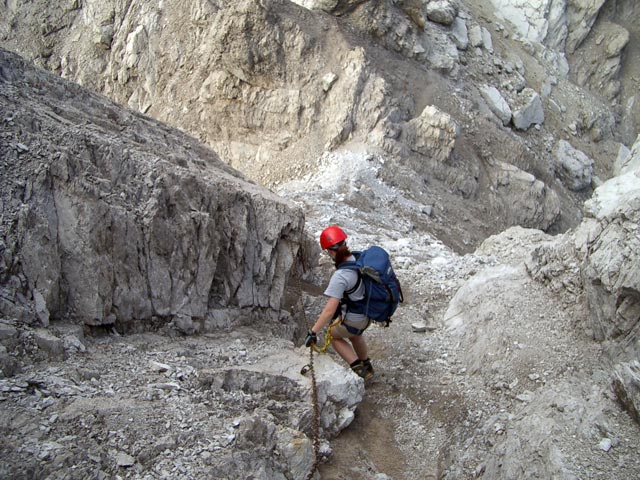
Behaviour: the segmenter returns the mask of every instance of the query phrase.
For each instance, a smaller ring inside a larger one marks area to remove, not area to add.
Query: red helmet
[[[346,240],[347,236],[346,233],[339,227],[334,225],[330,226],[323,230],[320,236],[320,240],[321,248],[324,250]]]

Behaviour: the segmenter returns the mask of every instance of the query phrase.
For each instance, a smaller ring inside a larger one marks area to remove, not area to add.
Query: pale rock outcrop
[[[589,378],[578,374],[578,378],[568,378],[557,383],[544,382],[534,390],[515,395],[515,399],[521,406],[512,413],[500,413],[491,417],[482,427],[482,435],[496,444],[490,454],[484,457],[485,463],[484,475],[488,478],[551,478],[576,479],[574,462],[586,459],[587,455],[574,456],[565,454],[563,443],[576,442],[586,450],[590,450],[608,436],[615,438],[616,430],[607,414],[616,407],[612,401],[603,401],[609,389],[600,385],[593,385]]]
[[[619,339],[632,333],[634,327],[640,320],[640,235],[639,219],[640,213],[640,171],[635,169],[607,181],[595,190],[591,199],[584,203],[586,218],[574,233],[535,251],[527,265],[533,276],[549,285],[554,285],[555,279],[564,277],[554,290],[559,291],[571,282],[575,287],[568,290],[578,295],[583,288],[590,308],[590,331],[597,340]],[[581,266],[579,270],[567,268],[567,262]]]
[[[481,31],[482,37],[483,48],[487,50],[490,54],[494,52],[493,45],[493,41],[492,36],[490,32],[487,28],[483,27],[482,27]]]
[[[528,40],[541,43],[546,40],[554,47],[563,46],[567,36],[566,17],[566,0],[491,0],[495,8],[495,13],[498,17],[511,23],[522,37]]]
[[[606,0],[581,0],[577,1],[557,0],[492,0],[497,16],[511,23],[522,38],[526,40],[543,44],[552,51],[542,54],[548,58],[558,55],[558,59],[568,56],[573,79],[579,84],[603,95],[610,100],[617,98],[621,89],[619,74],[622,62],[623,51],[630,38],[629,32],[622,26],[603,18],[597,18],[606,4]]]
[[[493,445],[489,452],[467,451],[456,461],[457,468],[474,458],[481,458],[483,463],[477,470],[493,478],[563,477],[572,478],[576,462],[585,461],[594,447],[605,451],[616,447],[620,433],[615,401],[619,403],[639,422],[640,390],[638,327],[640,318],[640,169],[630,170],[604,183],[585,204],[585,218],[578,228],[558,237],[516,227],[485,240],[475,253],[502,260],[499,264],[481,270],[460,287],[452,299],[444,316],[445,329],[457,337],[465,368],[484,386],[506,392],[518,402],[512,411],[496,414],[481,424],[481,437]],[[559,344],[565,358],[596,359],[605,351],[611,362],[593,360],[590,367],[565,374],[545,369],[546,356],[555,355]],[[564,442],[574,442],[585,455],[568,456],[559,446]],[[616,398],[609,395],[612,385]],[[463,469],[449,471],[460,475]],[[547,288],[556,294],[549,297]]]
[[[479,429],[482,443],[491,442],[489,451],[468,450],[455,463],[460,467],[473,458],[482,458],[482,465],[476,470],[493,478],[572,478],[576,462],[584,462],[591,454],[589,449],[619,436],[615,399],[610,397],[606,362],[592,362],[595,366],[567,373],[548,370],[546,358],[555,355],[560,344],[564,358],[595,358],[602,348],[576,331],[576,320],[587,310],[581,276],[586,269],[572,234],[567,234],[558,239],[538,231],[514,227],[486,240],[475,253],[502,260],[499,264],[481,270],[460,287],[452,299],[444,316],[445,328],[458,339],[465,369],[483,386],[502,392],[515,400],[512,407],[483,421]],[[614,387],[626,405],[638,406],[637,365],[630,363],[617,366]],[[629,254],[628,248],[636,248],[632,237],[620,238],[619,246]],[[577,455],[568,455],[561,446],[565,442],[575,442]],[[548,296],[547,280],[558,285],[557,295]],[[619,337],[618,345],[633,344],[637,335],[626,341]],[[637,254],[633,254],[629,264],[637,264]],[[453,471],[452,479],[462,473],[462,469]],[[541,264],[541,258],[552,259],[551,263]],[[609,274],[615,271],[612,263]],[[544,278],[544,286],[537,282]]]
[[[508,125],[511,121],[512,115],[511,109],[506,101],[497,88],[489,85],[482,85],[480,88],[480,92],[485,101],[486,101],[489,108],[500,120],[504,126]]]
[[[467,49],[469,44],[469,34],[466,22],[465,20],[459,17],[456,17],[451,25],[451,30],[450,35],[458,49],[463,51]]]
[[[556,193],[542,182],[529,173],[505,162],[488,162],[487,170],[492,192],[495,196],[495,200],[490,199],[489,204],[496,202],[499,209],[502,213],[503,219],[507,225],[520,225],[524,227],[535,227],[547,229],[560,217],[561,212],[559,199]]]
[[[218,372],[207,372],[213,385],[229,390],[238,390],[264,393],[268,389],[285,396],[291,401],[306,401],[304,406],[309,405],[311,393],[311,383],[310,372],[305,377],[300,373],[307,358],[307,350],[303,348],[296,351],[287,349],[262,359],[259,364],[242,366]],[[319,424],[323,438],[332,438],[353,421],[355,410],[362,400],[364,393],[364,382],[348,368],[338,364],[329,355],[315,355],[314,365],[320,410]],[[300,430],[304,429],[309,419],[301,417],[291,421],[291,425]]]
[[[614,165],[614,174],[619,175],[639,170],[640,168],[640,134],[631,149],[621,146],[618,156]]]
[[[454,147],[458,128],[451,116],[432,105],[427,105],[419,116],[409,121],[404,125],[401,139],[405,142],[409,149],[434,159],[440,162],[446,162],[448,159]]]
[[[573,53],[581,45],[583,41],[590,33],[593,26],[596,21],[601,9],[605,4],[607,0],[580,0],[576,1],[567,2],[567,42],[566,47],[568,53]]]
[[[348,139],[358,126],[362,126],[365,130],[373,128],[376,116],[383,111],[383,101],[388,91],[388,87],[383,79],[372,74],[365,52],[362,48],[355,48],[344,55],[342,69],[337,80],[333,83],[323,102],[326,112],[326,144],[326,148],[334,148]]]
[[[327,13],[340,12],[354,7],[367,0],[292,0],[292,2],[311,10],[319,10]]]
[[[589,36],[583,42],[579,50],[573,55],[571,64],[572,68],[572,75],[577,84],[584,86],[595,92],[599,92],[606,98],[610,100],[617,98],[621,90],[620,73],[622,66],[622,59],[624,50],[630,39],[630,32],[623,27],[608,21],[602,20],[594,25]]]
[[[612,342],[616,345],[611,354],[620,361],[614,372],[613,382],[618,398],[636,420],[640,422],[638,415],[640,400],[638,365],[640,358],[640,345],[637,334],[640,323],[640,168],[636,168],[606,182],[594,192],[594,197],[585,204],[587,217],[576,234],[577,239],[576,246],[584,260],[583,275],[584,286],[591,313],[591,329],[595,338],[602,341]]]
[[[621,363],[615,367],[615,376],[613,382],[613,387],[616,394],[621,402],[625,407],[635,421],[640,425],[640,361],[635,360]]]
[[[637,407],[640,401],[635,363],[640,357],[637,328],[640,323],[640,168],[633,166],[620,175],[608,180],[594,191],[592,198],[585,203],[585,219],[574,232],[535,249],[526,264],[531,275],[565,297],[568,302],[584,302],[588,307],[588,324],[583,327],[597,341],[608,343],[608,353],[613,360],[619,363],[613,375],[614,385],[619,398],[637,420]],[[640,142],[635,143],[633,149],[637,149]]]
[[[621,143],[618,150],[618,154],[614,163],[613,167],[613,171],[614,175],[619,175],[626,166],[627,162],[631,159],[631,150]]]
[[[591,186],[593,174],[594,161],[581,151],[576,149],[568,142],[564,140],[559,140],[553,154],[554,169],[557,176],[570,190],[577,191],[583,190]]]
[[[482,31],[480,25],[472,25],[468,30],[469,43],[472,47],[477,48],[482,46]]]
[[[526,130],[535,124],[542,124],[544,121],[544,112],[541,98],[537,92],[530,88],[524,88],[518,95],[513,105],[511,106],[513,114],[512,120],[516,129],[521,130]]]
[[[174,321],[179,329],[192,333],[203,328],[228,327],[258,319],[278,319],[287,279],[301,240],[303,217],[299,209],[248,181],[220,161],[216,154],[184,134],[119,107],[64,80],[33,68],[17,56],[0,50],[2,109],[11,120],[4,129],[12,134],[3,139],[2,194],[3,198],[2,247],[2,313],[31,323],[36,316],[44,326],[50,319],[69,317],[80,323],[99,325],[153,320]],[[45,137],[38,132],[44,128],[54,132]]]
[[[271,462],[273,450],[282,452],[286,465],[285,471],[293,472],[293,478],[304,478],[315,460],[313,443],[315,419],[312,404],[312,393],[311,374],[301,375],[306,357],[301,350],[283,349],[263,358],[257,363],[200,372],[200,382],[206,389],[241,392],[263,406],[251,415],[239,418],[234,426],[235,455],[252,457],[273,470],[270,479],[274,473],[282,470],[282,466],[275,465]],[[337,364],[328,355],[317,355],[314,362],[319,411],[319,433],[322,439],[332,439],[354,419],[354,411],[364,396],[364,382],[350,370]],[[287,407],[278,409],[277,419],[269,409],[273,398],[279,398]]]
[[[449,0],[436,0],[434,1],[429,1],[426,5],[426,15],[429,20],[444,25],[448,26],[452,24],[457,15],[457,5]]]
[[[585,262],[583,269],[584,284],[590,307],[594,335],[601,340],[621,337],[631,333],[640,321],[640,169],[635,169],[611,179],[595,190],[592,198],[585,203],[585,213],[587,217],[576,233],[576,245]]]
[[[582,0],[570,2],[563,0],[492,0],[497,17],[510,22],[523,38],[545,44],[554,49],[564,50],[566,45],[568,53],[573,53],[589,33],[605,0]]]
[[[295,3],[303,7],[314,10],[321,10],[329,13],[334,10],[336,6],[340,3],[340,0],[291,0]]]

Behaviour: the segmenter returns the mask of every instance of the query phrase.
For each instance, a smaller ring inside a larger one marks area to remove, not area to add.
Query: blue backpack
[[[403,296],[400,284],[393,270],[389,255],[384,249],[378,246],[373,246],[361,252],[356,251],[351,253],[356,257],[356,261],[345,261],[339,265],[337,269],[350,269],[358,272],[358,281],[353,289],[347,292],[343,301],[347,306],[347,311],[362,314],[375,321],[389,325],[391,318],[398,306],[399,302],[403,302]],[[357,301],[350,300],[347,294],[354,292],[359,287],[360,282],[364,282],[365,290],[364,299]]]

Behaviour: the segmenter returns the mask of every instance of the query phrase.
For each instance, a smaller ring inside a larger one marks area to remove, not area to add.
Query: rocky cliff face
[[[506,392],[521,405],[514,415],[494,414],[479,430],[496,445],[487,453],[479,440],[461,456],[454,472],[462,475],[464,462],[482,458],[483,473],[491,478],[517,477],[532,478],[536,476],[570,478],[577,464],[589,464],[581,443],[590,442],[607,452],[628,427],[626,422],[618,423],[606,412],[621,404],[628,415],[638,421],[639,391],[637,326],[640,321],[640,293],[638,247],[640,236],[638,213],[640,194],[638,159],[630,153],[623,162],[621,173],[598,188],[586,205],[586,217],[578,228],[563,235],[551,237],[534,230],[512,229],[485,241],[477,253],[501,257],[501,265],[485,269],[473,277],[457,291],[445,314],[445,323],[449,331],[461,339],[463,364],[480,385]],[[536,452],[543,452],[544,462],[536,461]],[[559,362],[549,362],[553,357],[565,359]],[[500,335],[494,336],[496,329],[504,329]],[[572,359],[581,359],[577,365]]]
[[[1,25],[2,44],[66,78],[108,95],[114,100],[184,130],[211,146],[226,162],[269,188],[310,173],[323,152],[361,141],[386,154],[388,169],[410,166],[412,178],[432,186],[419,192],[421,203],[444,206],[433,218],[433,230],[446,232],[445,219],[469,223],[465,240],[451,236],[447,241],[462,251],[480,243],[483,237],[514,224],[556,231],[575,225],[580,218],[576,203],[563,185],[554,183],[555,171],[549,167],[554,138],[544,127],[572,126],[577,137],[573,146],[594,160],[596,175],[606,176],[616,121],[608,106],[590,94],[584,107],[574,100],[569,80],[553,51],[524,47],[511,51],[503,45],[508,35],[503,26],[495,32],[476,19],[473,3],[466,10],[451,2],[302,2],[303,8],[287,1],[197,2],[187,11],[178,3],[150,4],[144,1],[60,4],[54,11],[51,3],[33,2],[21,8],[7,3]],[[509,129],[526,131],[536,125],[541,134],[521,138]],[[496,89],[488,101],[480,94],[480,83]],[[500,142],[505,148],[489,153],[482,142]],[[505,176],[504,163],[535,177],[531,180],[515,171]],[[546,82],[538,73],[545,68],[554,69]]]
[[[543,55],[553,55],[560,64],[564,64],[563,70],[572,80],[609,100],[620,117],[620,134],[625,144],[633,143],[638,126],[639,114],[636,97],[637,83],[632,77],[638,73],[632,59],[637,57],[635,43],[639,32],[635,20],[639,14],[637,2],[629,0],[613,1],[600,0],[590,1],[543,0],[530,2],[515,0],[492,0],[498,17],[514,26],[516,35],[528,41],[545,45],[548,50],[539,52]],[[623,70],[636,72],[631,75],[620,75]]]
[[[217,155],[181,133],[117,106],[72,84],[37,71],[16,56],[2,50],[2,81],[0,85],[3,116],[2,238],[3,314],[32,323],[35,311],[41,324],[47,326],[50,319],[72,318],[91,325],[129,324],[141,321],[174,322],[179,329],[190,333],[249,322],[257,317],[278,320],[286,281],[302,240],[303,217],[300,210],[248,181],[221,162]]]

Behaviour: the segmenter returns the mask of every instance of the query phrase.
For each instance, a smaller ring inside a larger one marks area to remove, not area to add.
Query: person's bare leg
[[[344,360],[350,365],[359,358],[358,357],[351,345],[345,340],[341,338],[337,338],[333,337],[331,342],[334,349],[340,356]]]
[[[368,349],[365,341],[362,336],[354,336],[349,338],[354,350],[360,360],[366,360],[368,357]]]

